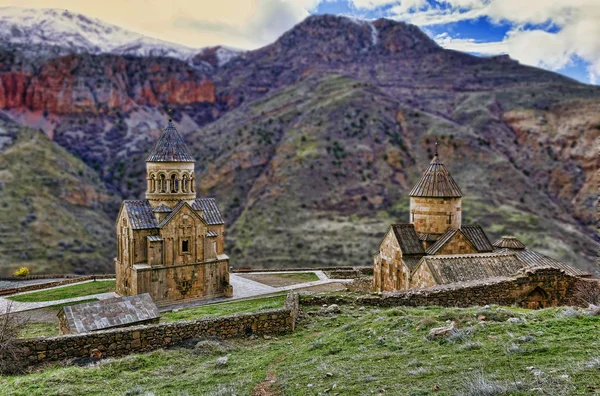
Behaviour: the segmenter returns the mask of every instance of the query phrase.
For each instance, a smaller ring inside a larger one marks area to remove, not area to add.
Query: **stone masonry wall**
[[[414,224],[415,228],[418,233],[430,234],[442,234],[449,228],[460,228],[461,224],[461,198],[438,198],[410,197],[410,223]]]
[[[527,308],[534,308],[565,305],[574,305],[578,304],[574,296],[578,282],[586,282],[587,280],[567,275],[561,270],[550,268],[527,269],[513,278],[500,278],[468,284],[458,284],[377,295],[368,295],[356,297],[316,295],[302,297],[301,304],[314,305],[341,303],[390,307],[395,306],[436,306],[457,307],[480,306],[494,304],[509,306],[518,305]],[[539,295],[543,296],[538,307],[530,304],[539,302]]]
[[[80,357],[89,357],[92,352],[96,354],[101,353],[103,357],[116,357],[168,347],[188,339],[203,338],[218,338],[222,339],[240,337],[252,334],[277,334],[287,332],[294,329],[299,307],[297,294],[290,292],[282,309],[275,309],[254,313],[234,315],[224,317],[136,326],[81,334],[15,340],[16,345],[21,351],[19,358],[14,364],[22,366],[30,366],[51,361]]]

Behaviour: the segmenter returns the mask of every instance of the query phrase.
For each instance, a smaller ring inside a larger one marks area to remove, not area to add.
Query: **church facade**
[[[511,236],[503,237],[492,244],[482,228],[477,225],[466,225],[462,223],[462,192],[440,159],[436,148],[434,158],[410,193],[410,222],[390,225],[379,246],[379,250],[373,257],[374,274],[373,287],[374,292],[389,292],[467,282],[480,281],[486,279],[511,276],[525,268],[547,267],[558,268],[573,276],[591,276],[585,272],[527,248],[521,241]]]
[[[147,192],[144,200],[123,200],[116,222],[117,240],[117,255],[115,259],[116,281],[116,292],[122,296],[149,293],[156,304],[161,305],[191,300],[227,296],[232,296],[233,291],[229,281],[229,258],[224,252],[225,221],[213,198],[197,198],[195,189],[194,160],[183,140],[170,119],[146,161]]]

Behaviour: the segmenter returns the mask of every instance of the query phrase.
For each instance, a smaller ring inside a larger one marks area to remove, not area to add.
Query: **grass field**
[[[84,296],[115,291],[116,283],[114,280],[100,280],[93,282],[88,282],[47,290],[45,290],[9,297],[9,299],[17,302],[39,302],[59,300]]]
[[[59,304],[39,309],[19,313],[19,315],[25,315],[28,319],[28,323],[23,327],[19,333],[19,337],[25,338],[29,338],[45,336],[54,336],[59,335],[57,313],[62,307],[70,305],[75,305],[99,300],[95,299],[86,299],[81,301]]]
[[[211,317],[222,316],[241,313],[256,312],[271,309],[281,309],[285,300],[285,296],[274,297],[218,304],[202,306],[194,308],[182,309],[176,312],[165,312],[161,314],[161,322],[169,322],[183,320],[192,320]]]
[[[239,274],[241,277],[274,287],[279,287],[292,285],[311,282],[319,280],[318,276],[310,271],[306,273],[285,273],[281,274],[277,273],[263,274],[255,274],[251,273],[245,274]]]
[[[0,378],[0,395],[145,395],[249,395],[260,389],[273,393],[254,393],[264,395],[316,395],[320,394],[357,395],[383,394],[396,395],[565,395],[588,394],[600,391],[600,317],[584,315],[570,308],[557,308],[534,311],[501,307],[460,309],[454,308],[398,308],[382,309],[342,306],[338,315],[308,315],[301,319],[295,332],[272,339],[205,341],[195,347],[165,350],[102,361],[99,365],[85,368],[58,364],[27,375]],[[431,328],[445,325],[451,320],[457,321],[459,330],[448,339],[430,340],[427,336]],[[228,356],[226,365],[217,365],[216,360]],[[227,309],[227,304],[221,304],[211,309]]]

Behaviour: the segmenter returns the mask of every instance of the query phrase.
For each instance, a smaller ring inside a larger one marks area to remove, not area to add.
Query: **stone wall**
[[[114,279],[115,276],[112,274],[107,275],[91,275],[87,276],[67,277],[63,280],[53,282],[49,282],[37,284],[31,284],[20,287],[16,287],[8,289],[0,289],[0,296],[9,295],[22,292],[38,290],[77,283],[78,283],[90,280],[111,279]],[[41,277],[28,277],[19,279],[19,281],[35,279],[48,279],[48,277],[45,278]]]
[[[300,303],[312,305],[343,303],[357,305],[392,306],[435,306],[458,307],[479,306],[493,304],[509,306],[516,305],[527,308],[536,308],[565,305],[579,305],[574,296],[578,282],[587,282],[587,280],[567,275],[562,270],[550,268],[525,269],[514,277],[492,279],[470,283],[456,284],[377,295],[366,295],[357,297],[347,296],[329,296],[325,295],[303,296]]]
[[[255,334],[259,335],[284,333],[294,329],[299,307],[297,294],[290,292],[282,309],[275,309],[254,313],[234,315],[223,317],[140,326],[107,330],[81,334],[16,340],[16,347],[21,349],[20,359],[14,363],[21,366],[30,366],[47,362],[93,355],[105,357],[115,357],[173,346],[188,339],[205,338],[218,338],[222,339],[239,337]]]
[[[461,198],[446,198],[410,197],[410,223],[414,224],[415,228],[418,233],[431,234],[442,234],[449,228],[459,229],[461,225]]]
[[[331,279],[355,279],[363,277],[366,275],[373,275],[373,267],[356,267],[351,269],[339,269],[337,268],[325,271],[326,275]]]

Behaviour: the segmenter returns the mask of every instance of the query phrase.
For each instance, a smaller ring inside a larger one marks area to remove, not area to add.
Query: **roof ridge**
[[[428,259],[430,258],[433,259],[456,259],[476,257],[505,257],[516,256],[515,252],[504,252],[500,253],[494,252],[484,253],[473,253],[463,254],[441,255],[428,255],[424,257]]]

